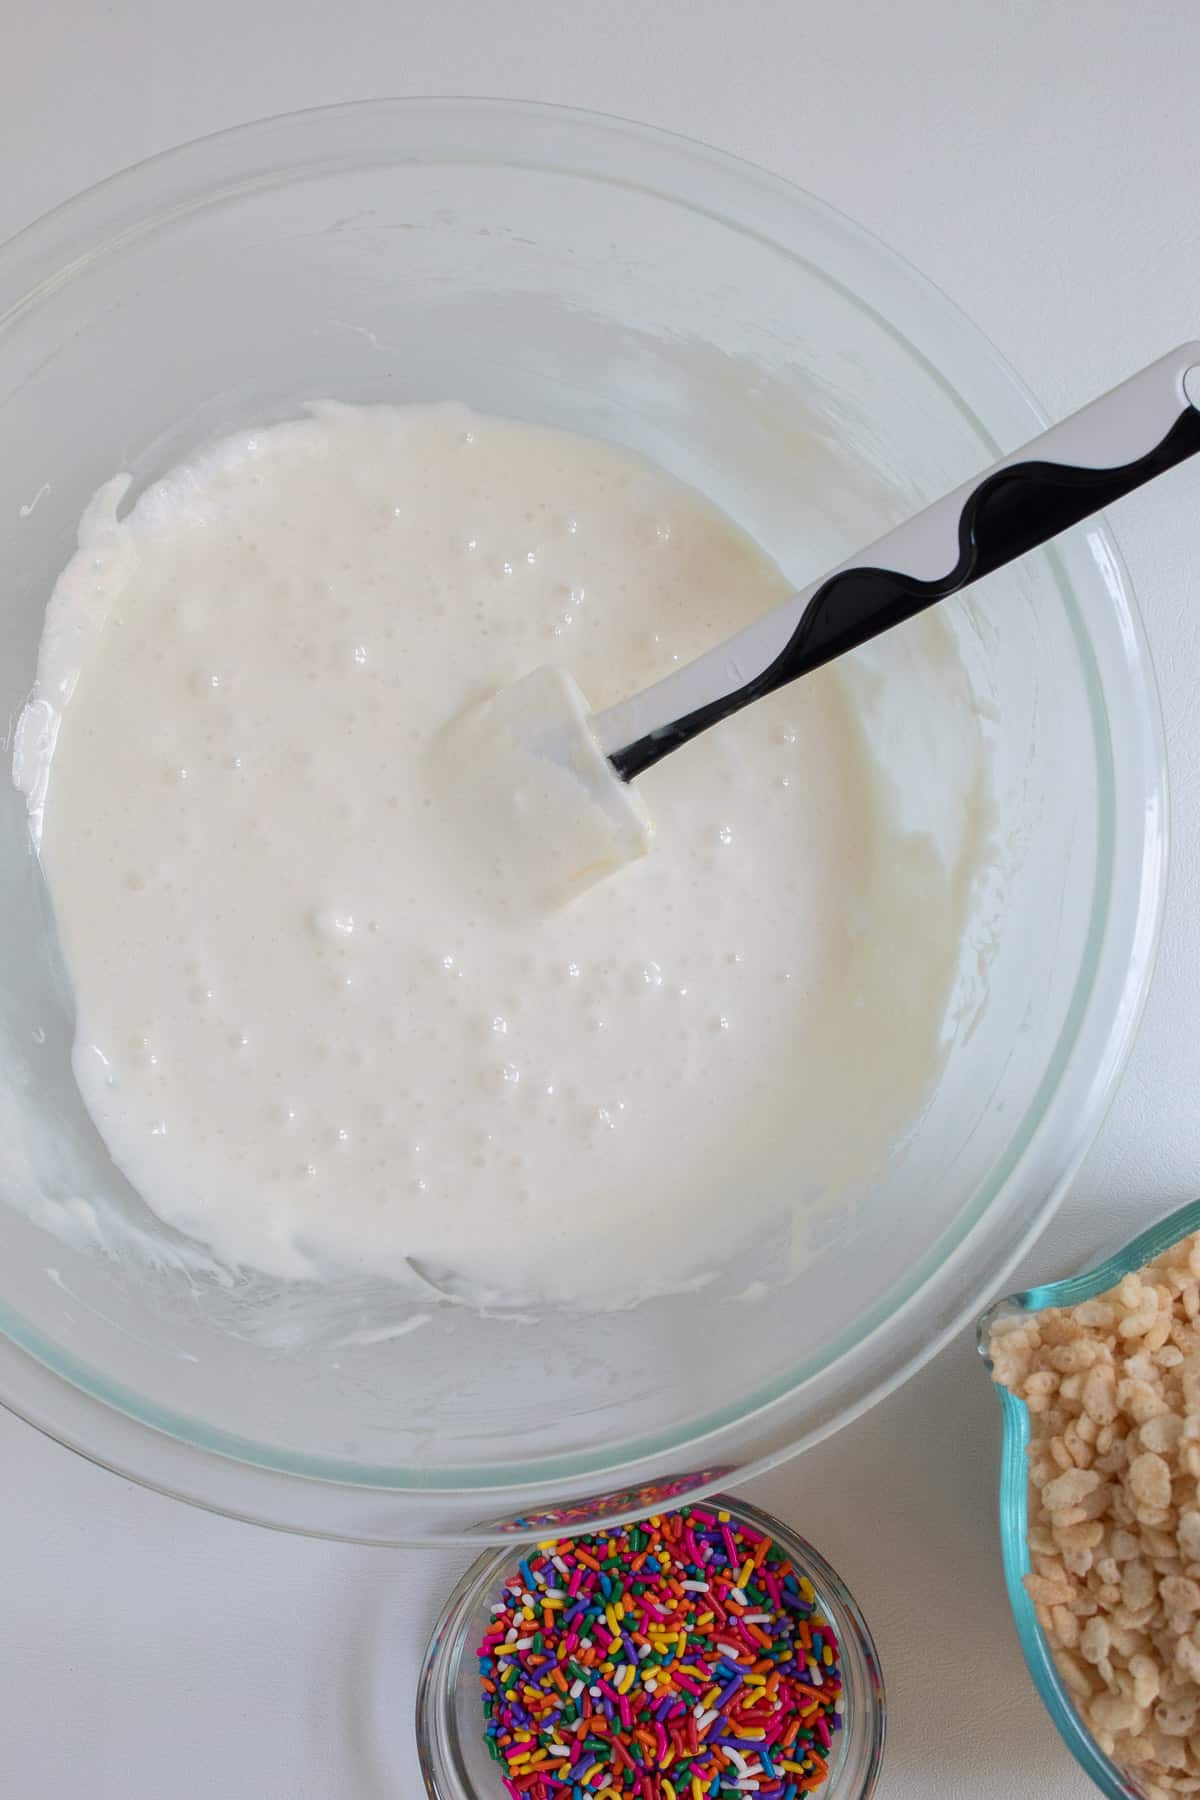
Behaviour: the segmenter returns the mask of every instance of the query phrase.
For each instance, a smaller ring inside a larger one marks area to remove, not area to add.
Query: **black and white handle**
[[[936,503],[733,637],[660,682],[592,719],[593,731],[616,771],[626,782],[719,720],[984,577],[1200,451],[1200,343],[1186,343]]]

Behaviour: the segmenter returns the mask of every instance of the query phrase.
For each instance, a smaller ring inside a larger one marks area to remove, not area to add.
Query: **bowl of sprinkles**
[[[512,1548],[489,1552],[470,1569],[446,1605],[428,1647],[416,1704],[418,1750],[430,1800],[768,1800],[866,1800],[875,1788],[884,1745],[885,1701],[877,1651],[858,1606],[835,1571],[798,1535],[745,1502],[721,1497],[581,1536],[545,1541],[523,1556]]]

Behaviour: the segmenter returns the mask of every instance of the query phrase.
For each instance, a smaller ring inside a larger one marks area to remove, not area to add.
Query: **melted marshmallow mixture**
[[[651,853],[556,910],[496,903],[505,845],[463,846],[462,809],[445,803],[443,746],[449,723],[541,663],[568,668],[597,709],[658,678],[786,595],[783,575],[726,516],[652,466],[602,443],[446,408],[361,409],[327,403],[306,419],[231,440],[154,486],[118,521],[124,478],[97,495],[49,608],[36,690],[18,733],[17,757],[77,1003],[76,1080],[112,1156],[152,1210],[229,1261],[287,1278],[357,1271],[423,1278],[462,1298],[597,1304],[624,1302],[704,1280],[763,1242],[785,1249],[808,1211],[863,1178],[909,1124],[938,1069],[942,1021],[963,927],[961,888],[927,839],[900,830],[837,667],[752,707],[648,772],[637,785],[657,829]]]

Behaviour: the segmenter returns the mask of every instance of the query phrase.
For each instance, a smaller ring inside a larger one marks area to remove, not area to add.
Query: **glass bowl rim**
[[[523,101],[426,97],[359,101],[253,121],[167,150],[106,179],[35,221],[0,249],[0,330],[43,294],[82,272],[92,260],[231,188],[199,167],[208,156],[250,155],[251,147],[327,129],[333,134],[393,120],[473,120],[477,132],[503,120],[523,129],[636,148],[719,176],[743,194],[817,226],[850,257],[862,257],[904,289],[894,304],[934,310],[939,335],[969,361],[973,382],[989,381],[988,406],[1015,409],[1032,430],[1046,422],[1033,397],[986,337],[935,285],[873,235],[794,184],[704,143],[615,117]],[[585,1476],[595,1484],[619,1478],[642,1458],[687,1452],[796,1398],[811,1372],[798,1371],[713,1420],[693,1421],[656,1441],[616,1447],[617,1459],[579,1469],[526,1468],[436,1471],[408,1480],[394,1468],[353,1468],[273,1453],[266,1446],[230,1438],[188,1419],[152,1415],[133,1395],[88,1382],[88,1370],[56,1364],[53,1347],[18,1328],[0,1340],[0,1376],[20,1393],[1,1396],[10,1409],[78,1452],[145,1484],[257,1522],[349,1539],[365,1535],[350,1519],[307,1518],[300,1525],[280,1518],[267,1483],[369,1496],[506,1495]],[[1042,1228],[1096,1129],[1130,1044],[1148,982],[1160,919],[1166,848],[1165,763],[1153,675],[1131,585],[1105,526],[1097,524],[1121,617],[1126,701],[1147,777],[1140,883],[1121,982],[1099,1044],[1099,1068],[1088,1073],[1068,1131],[1062,1091],[1090,1017],[1092,992],[1111,934],[1102,915],[1091,959],[1083,957],[1076,984],[1078,1003],[1058,1042],[1070,1041],[1029,1105],[1024,1142],[1006,1158],[987,1197],[956,1227],[949,1251],[940,1243],[844,1348],[849,1355],[906,1313],[969,1239],[1056,1110],[1067,1145],[1028,1225],[997,1259],[990,1279],[998,1281]],[[960,1290],[951,1306],[938,1309],[936,1329],[833,1409],[834,1416],[739,1465],[739,1479],[763,1471],[858,1415],[927,1361],[972,1312],[976,1301]],[[877,313],[878,320],[945,389],[985,444],[999,450],[984,422],[907,333]],[[188,1491],[195,1479],[125,1466],[155,1461],[153,1440],[167,1440],[207,1466],[201,1491]],[[45,1388],[21,1377],[17,1365],[33,1360],[82,1399],[68,1425],[52,1421]],[[280,154],[270,167],[280,183],[332,165],[316,147],[298,159]],[[137,194],[173,172],[181,177],[180,195],[165,209],[146,211]],[[1107,749],[1109,713],[1085,655],[1082,674]],[[1107,913],[1109,895],[1098,860],[1092,915]],[[669,185],[650,191],[686,210],[694,201]],[[739,232],[748,229],[735,213],[708,213]],[[1059,581],[1069,613],[1075,606],[1070,582]],[[562,170],[544,151],[531,166]],[[24,292],[5,304],[15,275]],[[473,140],[456,159],[477,159]],[[370,1527],[366,1541],[394,1541]],[[570,172],[597,179],[596,168],[572,168]],[[1080,625],[1081,653],[1089,650],[1088,634]],[[261,169],[244,183],[262,184]]]
[[[1002,1412],[1002,1442],[999,1493],[999,1527],[1006,1588],[1024,1660],[1048,1714],[1073,1757],[1108,1800],[1141,1800],[1141,1791],[1099,1747],[1076,1708],[1059,1672],[1023,1581],[1031,1566],[1028,1545],[1028,1483],[1026,1453],[1030,1434],[1030,1416],[1025,1402],[993,1380],[993,1384]],[[991,1376],[990,1337],[994,1324],[1003,1319],[1056,1307],[1074,1306],[1112,1290],[1125,1275],[1142,1267],[1200,1229],[1200,1199],[1179,1206],[1089,1269],[1058,1281],[1035,1285],[992,1302],[977,1322],[977,1350]]]
[[[864,1753],[868,1760],[863,1782],[854,1793],[838,1794],[826,1785],[817,1791],[814,1800],[831,1791],[837,1800],[872,1800],[882,1767],[887,1737],[886,1689],[877,1644],[860,1606],[844,1580],[821,1553],[795,1529],[745,1499],[718,1491],[694,1502],[690,1495],[660,1510],[666,1514],[695,1504],[726,1512],[764,1533],[780,1546],[803,1573],[808,1575],[842,1642],[853,1641],[866,1666],[868,1681],[853,1693],[851,1718],[855,1736],[868,1738]],[[489,1548],[466,1569],[446,1600],[429,1637],[418,1680],[415,1707],[417,1752],[428,1800],[488,1800],[447,1769],[436,1727],[452,1702],[457,1681],[477,1681],[469,1644],[472,1617],[479,1600],[529,1547],[514,1537],[501,1546]],[[590,1527],[569,1530],[567,1536],[587,1536]]]

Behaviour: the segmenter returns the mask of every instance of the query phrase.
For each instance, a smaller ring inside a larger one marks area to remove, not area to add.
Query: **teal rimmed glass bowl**
[[[1000,1537],[1007,1590],[1024,1658],[1043,1702],[1072,1755],[1108,1800],[1143,1800],[1144,1791],[1133,1774],[1124,1772],[1100,1749],[1082,1719],[1057,1668],[1023,1581],[1031,1567],[1028,1545],[1028,1498],[1027,1453],[1031,1420],[1025,1403],[1004,1387],[994,1384],[1004,1417],[999,1500]],[[1060,1281],[1037,1285],[996,1302],[980,1317],[977,1334],[979,1351],[990,1371],[989,1343],[996,1321],[1019,1314],[1073,1306],[1112,1290],[1129,1272],[1142,1268],[1184,1238],[1200,1230],[1200,1202],[1188,1203],[1136,1236],[1093,1269]]]

